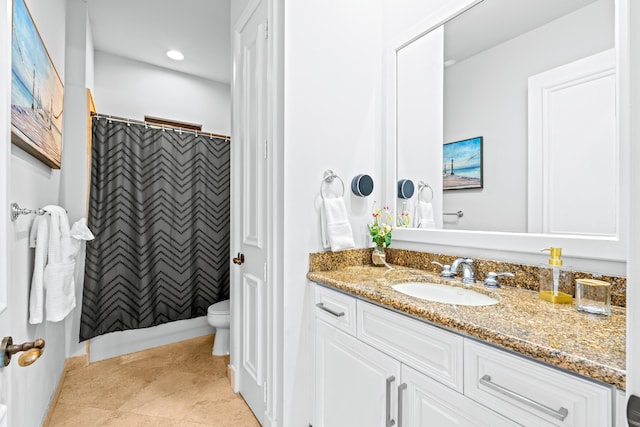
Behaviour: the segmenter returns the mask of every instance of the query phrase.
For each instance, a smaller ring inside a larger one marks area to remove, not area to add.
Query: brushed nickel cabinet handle
[[[322,303],[317,303],[316,306],[317,307],[326,312],[336,317],[341,317],[345,315],[345,313],[343,312],[337,312],[333,310],[328,308],[321,302]]]
[[[519,394],[495,383],[491,381],[491,375],[485,375],[479,379],[479,383],[506,396],[530,407],[553,417],[563,422],[568,415],[568,409],[561,407],[557,410],[554,409]]]
[[[398,412],[397,417],[398,423],[398,427],[402,427],[403,421],[403,391],[408,388],[406,383],[402,383],[398,388]]]
[[[395,380],[395,376],[391,376],[386,379],[386,427],[390,427],[394,425],[396,421],[391,418],[391,385]]]

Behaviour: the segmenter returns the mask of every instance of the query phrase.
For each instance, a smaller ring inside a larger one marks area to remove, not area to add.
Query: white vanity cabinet
[[[316,284],[315,386],[314,427],[359,426],[409,427],[418,426],[450,427],[455,426],[528,426],[611,427],[613,416],[613,388],[578,377],[442,329],[410,317]]]
[[[512,426],[517,425],[454,390],[462,387],[462,338],[435,328],[413,319],[361,301],[354,298],[316,285],[315,390],[315,427],[392,426],[435,426],[442,427],[465,426]],[[385,329],[376,330],[381,323],[398,327],[392,341],[384,342]],[[444,385],[417,369],[425,370],[448,385]],[[352,329],[352,322],[365,327],[356,331]],[[424,338],[418,334],[420,327],[426,334]],[[370,342],[379,343],[378,349],[371,346]],[[425,338],[434,336],[434,344]],[[424,357],[420,357],[419,351],[425,351]],[[412,366],[403,363],[406,358]],[[398,343],[397,352],[392,349]]]

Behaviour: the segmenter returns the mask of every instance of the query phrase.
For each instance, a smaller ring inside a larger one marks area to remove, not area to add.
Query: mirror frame
[[[628,258],[630,223],[630,132],[631,128],[630,113],[630,57],[629,0],[613,0],[615,9],[615,42],[617,74],[616,103],[618,114],[618,125],[620,178],[618,230],[615,237],[561,235],[438,229],[413,229],[395,228],[392,238],[402,246],[414,247],[418,245],[441,246],[461,254],[465,248],[523,253],[540,255],[540,249],[551,246],[562,247],[565,254],[577,258],[626,262]],[[484,0],[459,0],[452,4],[444,6],[427,17],[413,28],[390,42],[384,50],[383,103],[383,133],[385,140],[394,143],[382,144],[382,160],[383,196],[387,201],[396,200],[395,185],[397,178],[397,100],[396,96],[397,54],[399,50]]]

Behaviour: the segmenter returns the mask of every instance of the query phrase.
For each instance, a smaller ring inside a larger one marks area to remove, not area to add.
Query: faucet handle
[[[434,261],[430,262],[443,268],[440,274],[442,278],[449,278],[453,277],[454,274],[451,270],[451,266],[449,265],[444,265],[438,262]]]
[[[496,288],[500,287],[499,283],[498,282],[498,277],[503,276],[507,276],[512,277],[516,276],[512,273],[508,272],[497,273],[493,272],[489,272],[486,277],[484,281],[484,285],[487,287]]]

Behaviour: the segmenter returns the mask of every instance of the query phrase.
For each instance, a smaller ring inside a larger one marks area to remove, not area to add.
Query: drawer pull
[[[316,306],[326,312],[327,312],[336,317],[341,317],[345,315],[345,313],[343,312],[337,312],[331,309],[327,308],[324,304],[325,303],[317,303]]]
[[[386,379],[386,427],[390,427],[394,425],[396,421],[391,418],[391,385],[395,380],[395,376],[391,376]]]
[[[515,392],[501,386],[491,381],[491,376],[485,375],[479,379],[481,384],[510,398],[516,400],[557,419],[563,422],[568,415],[569,410],[563,407],[557,410],[548,407],[540,403],[530,399]]]
[[[398,388],[398,413],[397,417],[398,421],[398,426],[396,427],[402,427],[403,421],[403,391],[408,388],[406,383],[402,383]]]

